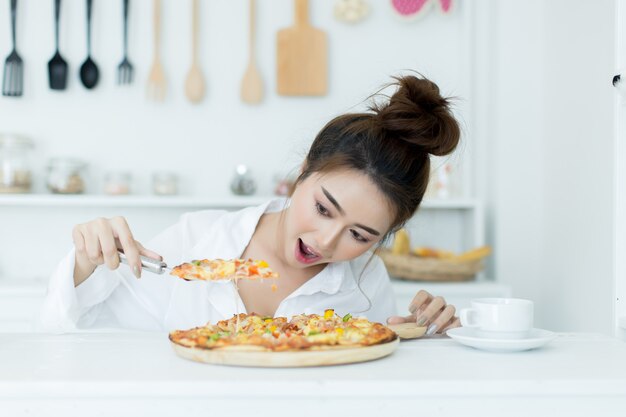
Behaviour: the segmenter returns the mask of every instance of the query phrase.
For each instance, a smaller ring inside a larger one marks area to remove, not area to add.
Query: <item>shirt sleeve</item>
[[[119,320],[128,317],[130,327],[142,327],[137,325],[145,315],[149,316],[147,328],[153,329],[158,326],[159,316],[164,314],[164,309],[167,305],[168,297],[167,290],[164,286],[172,282],[144,271],[145,279],[136,280],[130,269],[124,266],[112,271],[102,264],[84,281],[75,288],[73,277],[75,262],[75,251],[73,247],[59,264],[49,279],[48,289],[37,321],[34,326],[36,330],[55,333],[62,333],[93,326],[97,323],[97,327],[127,327]],[[167,229],[145,245],[168,259],[179,259],[182,242],[182,220]],[[154,296],[160,292],[160,296]],[[151,281],[149,275],[153,276]]]
[[[101,295],[106,291],[109,295],[119,283],[101,268],[96,268],[93,274],[76,288],[74,286],[73,275],[75,263],[75,250],[73,247],[66,256],[61,260],[56,269],[50,277],[47,292],[36,328],[42,331],[48,331],[56,333],[61,333],[74,330],[79,319],[89,308],[102,300]]]

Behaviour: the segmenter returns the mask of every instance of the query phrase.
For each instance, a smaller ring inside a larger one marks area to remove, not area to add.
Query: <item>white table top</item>
[[[392,356],[366,363],[327,367],[287,369],[248,368],[200,364],[176,357],[165,334],[125,332],[99,332],[61,335],[35,334],[0,334],[0,399],[27,397],[127,397],[200,396],[204,398],[229,396],[244,389],[251,396],[350,397],[387,396],[391,397],[456,395],[465,396],[495,395],[617,396],[626,400],[626,343],[608,336],[581,334],[562,334],[548,345],[538,350],[514,353],[490,353],[465,347],[446,337],[403,341]]]
[[[382,385],[395,387],[388,395],[402,395],[416,392],[437,394],[444,384],[447,392],[517,392],[566,393],[586,395],[615,393],[626,396],[626,343],[606,336],[597,335],[563,334],[546,346],[537,350],[513,353],[493,353],[480,351],[460,345],[447,337],[404,341],[391,356],[367,363],[325,367],[288,369],[249,368],[201,364],[178,358],[171,348],[166,335],[157,333],[100,332],[60,335],[36,334],[0,334],[0,396],[20,396],[28,387],[28,395],[55,395],[55,383],[61,381],[67,386],[72,386],[72,396],[91,391],[85,381],[97,382],[100,395],[136,394],[157,396],[183,392],[187,395],[196,393],[221,395],[242,384],[253,385],[260,381],[280,389],[282,393],[299,392],[314,387],[316,394],[365,396],[379,392]],[[119,385],[130,381],[140,382],[129,391]]]

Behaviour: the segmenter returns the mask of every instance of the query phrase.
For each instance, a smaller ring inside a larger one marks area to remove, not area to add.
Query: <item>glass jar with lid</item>
[[[105,174],[104,181],[104,192],[109,195],[124,195],[129,194],[131,190],[132,174],[129,172],[124,172],[110,171]]]
[[[31,179],[32,173],[30,163],[30,159],[33,146],[33,142],[28,138],[18,135],[0,134],[0,193],[28,193],[31,189]]]
[[[48,165],[47,186],[52,193],[61,194],[79,194],[84,193],[86,184],[85,179],[87,164],[79,159],[69,158],[55,158],[50,160]]]
[[[152,179],[153,193],[157,195],[176,195],[178,192],[178,176],[173,172],[162,171],[153,173]]]

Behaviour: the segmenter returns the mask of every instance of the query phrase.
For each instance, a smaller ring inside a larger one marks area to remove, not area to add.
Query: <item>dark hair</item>
[[[323,127],[313,142],[304,163],[302,172],[295,181],[296,185],[314,173],[323,173],[338,169],[352,169],[367,174],[387,198],[395,215],[389,233],[397,230],[414,214],[422,200],[428,184],[430,171],[430,155],[442,156],[452,153],[459,142],[460,128],[450,109],[449,99],[441,96],[438,86],[429,79],[412,76],[394,77],[396,81],[388,86],[398,86],[395,92],[384,105],[375,103],[369,106],[369,112],[346,114],[336,117]]]

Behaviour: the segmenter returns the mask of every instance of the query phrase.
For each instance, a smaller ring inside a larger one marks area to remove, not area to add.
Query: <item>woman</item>
[[[396,91],[386,104],[375,104],[365,113],[342,115],[330,121],[315,138],[289,200],[279,200],[233,212],[210,210],[184,214],[178,223],[165,230],[145,247],[136,240],[124,218],[98,219],[76,226],[73,231],[74,248],[61,263],[52,277],[41,318],[44,329],[58,331],[100,326],[115,326],[151,330],[183,329],[228,318],[239,312],[253,312],[269,316],[320,313],[331,307],[341,315],[348,313],[365,315],[371,320],[392,323],[415,321],[419,325],[428,325],[428,335],[459,325],[454,307],[421,290],[409,306],[410,316],[398,317],[389,278],[382,261],[371,253],[412,216],[421,202],[427,186],[430,168],[429,155],[448,155],[458,145],[460,130],[436,84],[424,78],[407,76],[397,78]],[[237,289],[232,283],[190,282],[144,272],[142,277],[139,255],[165,260],[171,265],[204,258],[246,258],[263,259],[280,275],[276,291],[261,281],[240,281]],[[123,249],[131,267],[119,267],[118,247]]]

